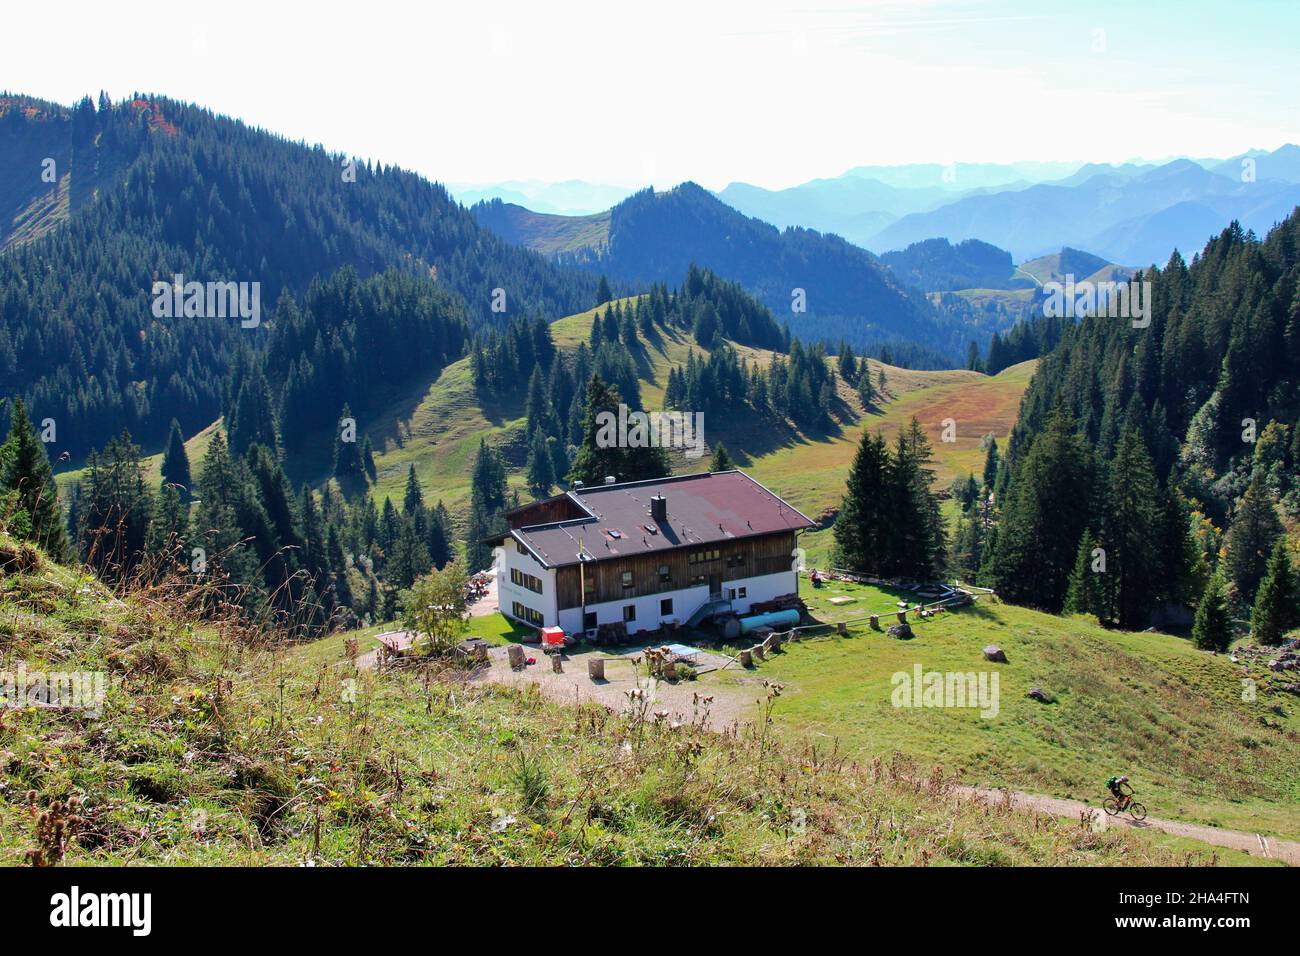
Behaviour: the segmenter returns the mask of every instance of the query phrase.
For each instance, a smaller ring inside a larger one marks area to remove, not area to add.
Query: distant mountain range
[[[450,183],[446,187],[456,200],[467,206],[494,199],[524,206],[535,212],[571,216],[595,213],[607,210],[636,191],[632,188],[573,180],[551,183],[534,180],[516,180],[493,184]]]
[[[1026,259],[1066,246],[1086,249],[1111,260],[1137,266],[1165,262],[1175,248],[1190,254],[1234,219],[1261,235],[1300,204],[1300,181],[1265,176],[1294,176],[1297,147],[1289,146],[1256,159],[1255,180],[1244,179],[1239,160],[1226,160],[1213,170],[1191,160],[1178,160],[1149,169],[1098,169],[1069,184],[1037,184],[1024,189],[966,196],[933,210],[905,215],[870,238],[868,247],[878,249],[898,248],[939,235],[953,241],[975,238],[1006,248],[1018,259]]]
[[[1065,162],[994,164],[921,164],[856,167],[837,177],[816,179],[787,189],[772,190],[736,181],[715,194],[738,211],[780,228],[802,227],[836,235],[873,252],[899,251],[924,240],[943,238],[955,243],[974,239],[1006,249],[1019,262],[1071,247],[1086,249],[1111,261],[1137,266],[1165,262],[1174,249],[1195,250],[1234,219],[1261,235],[1300,203],[1300,146],[1286,145],[1272,151],[1250,150],[1233,157],[1111,164]],[[577,182],[553,184],[513,183],[456,192],[463,202],[490,195],[536,212],[593,215],[624,199],[628,191]],[[567,230],[574,227],[555,223],[549,228]],[[605,207],[599,200],[615,196]]]
[[[511,242],[552,255],[562,264],[574,264],[632,284],[675,281],[694,263],[737,282],[761,300],[796,335],[806,340],[835,342],[842,337],[861,351],[883,343],[910,341],[929,349],[929,363],[959,360],[971,338],[985,342],[997,329],[995,320],[986,327],[969,325],[969,316],[959,322],[935,306],[919,289],[902,281],[875,256],[837,236],[794,227],[783,230],[739,212],[697,184],[686,183],[665,192],[641,191],[601,215],[577,217],[550,216],[496,200],[475,205],[471,210],[478,222]]]

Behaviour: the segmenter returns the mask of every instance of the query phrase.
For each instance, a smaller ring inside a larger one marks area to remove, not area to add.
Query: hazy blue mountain
[[[1164,262],[1173,250],[1201,248],[1210,235],[1234,219],[1262,234],[1300,201],[1300,186],[1272,179],[1247,184],[1208,170],[1190,160],[1177,160],[1143,172],[1121,171],[1093,175],[1077,185],[1041,184],[1017,191],[968,196],[927,213],[905,216],[886,227],[867,243],[872,250],[898,248],[938,235],[954,241],[975,237],[1007,249],[1018,259],[1031,258],[1067,245],[1086,248],[1106,258],[1128,264]],[[1159,215],[1184,203],[1203,206],[1220,217],[1207,232],[1210,217],[1190,207]]]
[[[959,162],[947,165],[937,163],[911,164],[892,166],[862,166],[851,169],[842,178],[852,177],[872,180],[899,189],[919,189],[936,188],[950,192],[962,192],[975,189],[1006,188],[1018,183],[1022,184],[1060,179],[1070,175],[1084,164],[1076,161],[1057,162],[1020,162],[1008,164]]]
[[[1209,167],[1214,171],[1238,180],[1243,172],[1242,160],[1249,158],[1255,161],[1255,175],[1257,180],[1278,180],[1290,183],[1300,183],[1300,145],[1286,144],[1271,152],[1263,150],[1250,150],[1237,156],[1213,164]]]
[[[686,183],[666,192],[641,191],[609,210],[607,224],[594,217],[548,217],[508,204],[482,203],[471,209],[479,222],[514,242],[629,283],[674,282],[694,263],[742,285],[803,340],[837,342],[841,337],[863,350],[884,342],[911,341],[931,349],[932,360],[960,361],[969,339],[987,340],[996,328],[964,325],[935,307],[920,291],[903,284],[871,254],[837,236],[802,228],[781,229],[737,211],[697,184]],[[807,310],[794,311],[796,289],[803,290]],[[558,235],[577,239],[557,251]]]

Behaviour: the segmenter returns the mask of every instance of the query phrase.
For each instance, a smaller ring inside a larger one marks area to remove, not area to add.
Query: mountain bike
[[[1132,796],[1127,796],[1121,801],[1111,797],[1104,800],[1102,806],[1106,814],[1110,816],[1117,816],[1125,812],[1129,813],[1133,820],[1140,822],[1146,818],[1147,811],[1144,805],[1133,800]]]

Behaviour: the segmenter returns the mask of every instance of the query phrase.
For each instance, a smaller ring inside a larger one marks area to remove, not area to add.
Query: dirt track
[[[1155,829],[1177,836],[1191,838],[1210,844],[1244,851],[1258,857],[1281,860],[1293,866],[1300,865],[1300,843],[1243,832],[1150,817],[1140,823],[1124,817],[1104,817],[1107,826],[1123,825],[1135,829]],[[1014,806],[1024,807],[1044,813],[1078,820],[1085,811],[1101,812],[1099,808],[1077,801],[1004,790],[960,786],[958,791],[973,799],[1004,801],[1009,794]]]
[[[504,646],[490,651],[490,664],[476,672],[471,679],[518,687],[534,683],[548,698],[565,703],[595,702],[620,713],[629,706],[628,691],[638,687],[649,693],[651,711],[668,711],[670,719],[685,722],[699,721],[716,732],[730,731],[754,718],[765,692],[756,678],[754,687],[730,688],[688,682],[648,682],[643,669],[635,670],[629,658],[606,661],[606,680],[597,682],[587,677],[587,654],[564,659],[564,673],[553,673],[549,659],[535,646],[526,650],[536,662],[517,672],[510,668]],[[1245,852],[1257,857],[1279,860],[1300,867],[1300,843],[1239,831],[1150,817],[1140,823],[1125,817],[1104,817],[1106,826],[1125,826],[1140,830],[1155,830]],[[1085,811],[1101,813],[1100,809],[1083,802],[1002,789],[962,786],[957,787],[958,792],[972,799],[1004,801],[1009,796],[1013,805],[1042,813],[1079,820]],[[708,704],[698,703],[695,696],[706,691],[713,698]],[[372,651],[361,666],[374,666]],[[404,635],[387,635],[403,643]]]

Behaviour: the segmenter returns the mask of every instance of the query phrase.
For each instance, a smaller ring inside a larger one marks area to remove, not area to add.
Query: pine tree
[[[711,473],[733,470],[735,465],[722,442],[718,442],[715,446],[708,469]]]
[[[1067,614],[1093,614],[1100,617],[1101,601],[1096,574],[1092,567],[1095,544],[1090,530],[1086,529],[1081,539],[1074,567],[1069,578],[1063,610]]]
[[[864,358],[858,378],[858,397],[860,402],[865,410],[871,409],[876,402],[877,396]]]
[[[990,434],[982,477],[983,481],[983,487],[991,492],[996,484],[999,465],[999,451],[996,439]]]
[[[1272,645],[1281,644],[1287,632],[1300,625],[1300,585],[1291,561],[1285,539],[1280,537],[1274,547],[1264,577],[1258,590],[1251,619],[1251,631],[1254,638],[1259,644]]]
[[[1257,471],[1252,478],[1226,536],[1226,571],[1244,601],[1253,602],[1259,583],[1263,577],[1274,543],[1284,530],[1276,514],[1275,503],[1264,482],[1262,473]]]
[[[599,375],[594,374],[587,385],[582,444],[573,459],[567,480],[595,484],[603,482],[605,477],[613,475],[621,482],[664,477],[671,473],[666,449],[660,447],[622,448],[617,434],[611,434],[611,424],[602,424],[603,413],[614,415],[612,422],[617,423],[619,396],[618,388],[604,382]]]
[[[1232,632],[1229,618],[1223,577],[1217,571],[1208,581],[1195,615],[1192,634],[1193,640],[1197,647],[1206,650],[1227,651],[1232,639]]]
[[[160,488],[158,501],[149,529],[147,550],[152,554],[160,556],[171,555],[185,563],[189,526],[188,515],[179,490],[174,484],[163,483]]]
[[[599,307],[609,302],[614,298],[606,276],[600,275],[595,298],[595,305]]]
[[[1063,607],[1070,574],[1075,564],[1078,542],[1093,519],[1093,470],[1088,448],[1074,431],[1065,413],[1054,414],[1016,469],[999,528],[997,550],[992,569],[1000,596],[1007,600],[1056,613]]]
[[[182,432],[176,419],[172,419],[167,446],[165,451],[161,469],[163,481],[176,487],[182,501],[188,503],[192,496],[192,479],[190,466]]]
[[[527,461],[526,472],[529,489],[536,498],[543,498],[549,495],[555,483],[554,462],[548,440],[540,429],[534,431]]]
[[[59,506],[57,488],[45,449],[29,417],[24,403],[16,398],[13,403],[8,438],[0,450],[0,492],[14,492],[16,497],[15,509],[26,513],[29,528],[28,537],[39,546],[55,561],[64,561],[69,555],[67,529]]]
[[[1153,465],[1140,433],[1135,429],[1125,427],[1121,432],[1114,458],[1109,467],[1108,512],[1104,537],[1109,545],[1107,579],[1114,589],[1114,604],[1120,628],[1133,630],[1148,626],[1158,593],[1157,569],[1156,565],[1161,516],[1155,497],[1159,488]]]
[[[879,569],[882,549],[888,544],[884,539],[886,524],[884,511],[886,471],[888,464],[888,451],[882,436],[864,432],[850,469],[844,497],[833,527],[837,564],[849,570],[874,571]]]
[[[342,411],[336,433],[333,463],[333,474],[345,488],[354,488],[358,482],[365,484],[366,469],[355,432],[354,420],[349,406],[345,404]]]
[[[413,519],[424,507],[422,492],[418,482],[413,463],[408,467],[408,475],[405,489],[402,512],[405,517]]]
[[[471,573],[485,569],[491,564],[492,554],[491,547],[483,540],[493,533],[505,529],[505,521],[501,516],[507,505],[507,490],[505,466],[500,454],[482,439],[472,468],[470,514],[465,541],[466,564]]]
[[[102,453],[93,452],[88,456],[80,505],[78,535],[83,555],[100,573],[113,578],[125,577],[131,572],[144,555],[154,502],[145,486],[139,448],[131,442],[129,434],[125,433],[106,444]]]

